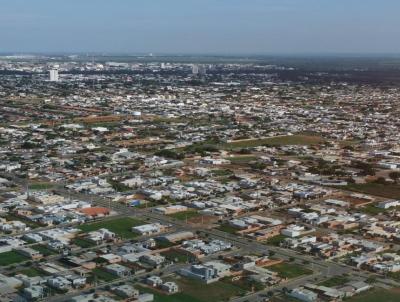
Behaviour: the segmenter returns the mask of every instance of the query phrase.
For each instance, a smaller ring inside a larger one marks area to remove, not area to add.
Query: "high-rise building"
[[[199,66],[195,64],[193,65],[192,66],[192,73],[193,75],[197,75],[199,72]]]
[[[207,71],[206,73],[206,66],[202,65],[193,64],[192,67],[192,74],[195,75],[206,75]]]
[[[202,65],[201,64],[198,68],[198,73],[201,75],[205,75],[207,74],[207,70],[206,66]]]
[[[55,82],[59,81],[58,69],[51,69],[49,72],[50,81]]]

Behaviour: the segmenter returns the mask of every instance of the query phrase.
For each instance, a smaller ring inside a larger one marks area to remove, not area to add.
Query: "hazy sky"
[[[290,54],[303,53],[400,53],[400,0],[0,0],[0,52],[113,52],[136,53],[140,52],[167,53],[263,54],[280,53]]]

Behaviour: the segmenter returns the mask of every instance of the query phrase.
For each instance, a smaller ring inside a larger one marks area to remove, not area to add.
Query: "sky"
[[[351,54],[361,54],[400,53],[400,0],[0,0],[0,52],[28,53],[33,52],[76,52],[119,53],[133,54],[140,53],[167,54]]]

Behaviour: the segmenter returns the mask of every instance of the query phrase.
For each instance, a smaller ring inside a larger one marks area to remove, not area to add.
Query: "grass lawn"
[[[115,233],[122,238],[129,239],[137,237],[138,235],[132,232],[131,228],[135,226],[141,225],[144,223],[140,220],[128,217],[122,217],[124,218],[107,219],[102,221],[91,223],[80,225],[78,228],[85,232],[89,232],[97,230],[103,228],[105,228]]]
[[[344,276],[334,276],[336,277],[332,277],[318,284],[319,285],[329,287],[334,287],[343,285],[350,281],[350,279]]]
[[[26,261],[30,260],[29,258],[22,255],[14,251],[10,251],[8,252],[0,253],[0,266],[5,266],[9,265]]]
[[[188,210],[186,211],[180,212],[168,215],[170,217],[178,220],[185,221],[186,219],[188,220],[191,218],[196,217],[201,215],[196,211],[194,210]]]
[[[39,244],[35,245],[32,245],[31,248],[35,250],[40,252],[43,256],[48,256],[56,254],[56,252],[43,245]]]
[[[265,243],[270,245],[279,246],[281,242],[283,242],[284,239],[287,238],[286,236],[282,235],[279,235],[272,237],[266,240]]]
[[[225,149],[236,148],[243,148],[254,147],[264,145],[276,146],[291,145],[312,145],[317,144],[323,142],[323,140],[320,136],[304,135],[293,135],[289,136],[284,136],[259,139],[244,140],[236,141],[224,144],[223,146]]]
[[[312,271],[301,266],[296,264],[288,263],[280,263],[267,268],[278,273],[280,277],[290,279],[298,277],[303,275],[307,275],[312,274]]]
[[[97,276],[97,278],[107,282],[112,281],[118,278],[118,277],[100,268],[95,268],[92,272],[93,276]]]
[[[74,239],[73,239],[72,243],[82,248],[87,248],[95,246],[95,243],[85,239],[81,238],[76,238]]]
[[[345,301],[352,302],[375,302],[379,301],[386,302],[398,302],[400,299],[400,289],[390,289],[392,290],[378,289],[376,288],[364,293],[358,295],[351,298]]]
[[[383,197],[391,199],[400,199],[400,185],[396,184],[386,184],[372,183],[369,183],[365,184],[350,184],[342,188],[352,191]]]

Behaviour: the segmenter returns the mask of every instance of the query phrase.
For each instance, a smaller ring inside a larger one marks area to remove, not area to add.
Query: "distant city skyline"
[[[116,0],[112,1],[102,0],[34,0],[13,0],[2,2],[0,6],[0,53],[10,52],[15,53],[79,53],[91,52],[102,53],[115,53],[194,54],[224,54],[228,55],[253,54],[286,54],[290,55],[315,54],[400,54],[400,42],[398,38],[400,24],[398,13],[400,9],[400,1],[394,0],[239,0]]]

